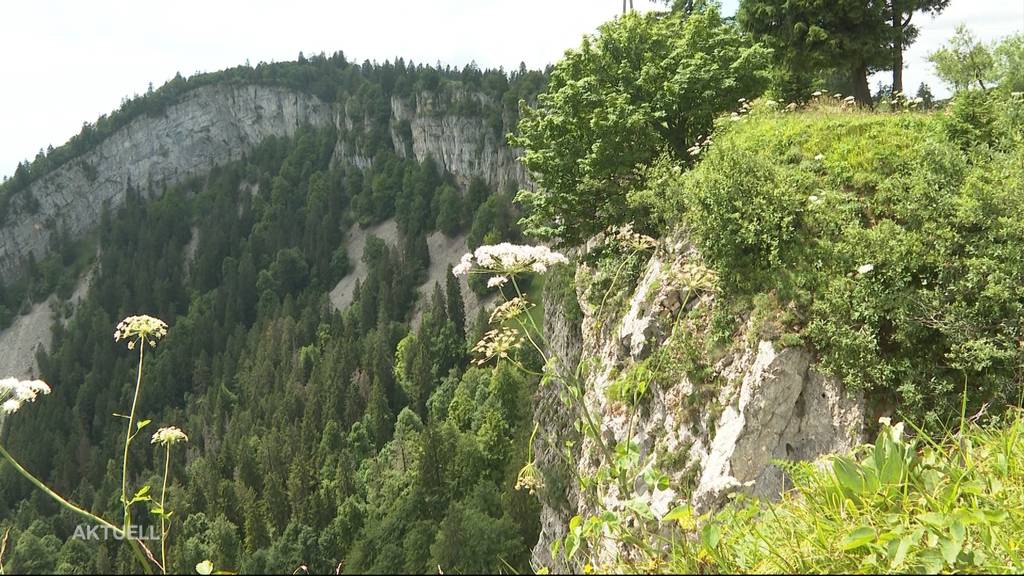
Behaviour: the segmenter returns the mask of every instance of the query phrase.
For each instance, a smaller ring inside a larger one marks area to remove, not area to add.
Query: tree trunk
[[[903,38],[904,24],[902,20],[902,12],[897,8],[897,4],[894,0],[892,9],[893,43],[893,48],[892,93],[904,93],[903,80]]]
[[[871,107],[872,103],[870,90],[867,78],[867,66],[864,64],[859,64],[852,71],[852,80],[855,100],[858,104]]]

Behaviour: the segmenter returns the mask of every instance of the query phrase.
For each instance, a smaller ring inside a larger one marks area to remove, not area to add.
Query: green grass
[[[807,463],[789,467],[795,487],[775,504],[736,500],[715,516],[698,523],[683,510],[672,523],[686,535],[677,537],[668,561],[655,569],[668,572],[799,573],[851,573],[1024,572],[1024,421],[1017,413],[1007,424],[982,427],[968,423],[962,434],[949,433],[940,442],[906,439],[902,425],[883,426],[876,444],[862,446],[853,455],[832,457],[823,467]]]
[[[1024,146],[995,112],[1010,116],[1009,104],[988,115],[970,115],[962,105],[946,113],[868,113],[824,107],[793,113],[758,110],[737,122],[726,122],[696,167],[661,184],[671,191],[652,210],[673,227],[683,222],[707,265],[718,275],[720,304],[727,309],[751,310],[757,302],[775,302],[780,314],[764,316],[787,344],[806,343],[819,354],[821,370],[839,376],[848,387],[893,397],[910,417],[932,431],[957,412],[962,381],[972,381],[971,401],[974,411],[987,401],[1000,408],[1018,397],[1015,372],[1024,360],[1024,348],[1019,347],[1024,313]],[[965,126],[981,122],[988,139],[964,145]]]

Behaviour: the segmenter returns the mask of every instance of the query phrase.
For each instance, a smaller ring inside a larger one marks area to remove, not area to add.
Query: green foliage
[[[956,28],[956,33],[945,46],[929,54],[929,61],[935,66],[936,74],[945,82],[953,87],[956,91],[967,90],[976,84],[982,90],[995,84],[998,77],[995,60],[992,53],[992,48],[977,40],[964,24]]]
[[[777,504],[738,501],[716,515],[701,518],[701,530],[683,512],[662,521],[698,538],[688,541],[681,533],[662,571],[681,573],[704,572],[748,573],[875,573],[1018,572],[1024,569],[1019,548],[1024,519],[1018,512],[1024,495],[1021,436],[1024,426],[1018,415],[1004,425],[985,428],[970,425],[938,442],[904,439],[902,425],[883,425],[875,444],[862,446],[853,455],[832,457],[830,466],[822,468],[808,463],[788,466],[795,487]]]
[[[509,140],[525,150],[523,161],[537,180],[538,190],[521,192],[519,198],[530,210],[524,221],[528,234],[559,238],[574,245],[610,225],[632,221],[639,215],[627,202],[627,191],[643,186],[642,167],[667,150],[679,162],[690,161],[688,149],[711,129],[713,117],[736,106],[737,99],[757,96],[765,86],[768,51],[751,43],[731,24],[723,20],[717,9],[710,7],[690,16],[631,13],[601,26],[596,36],[585,38],[580,48],[568,51],[551,73],[549,85],[534,107],[524,109],[518,133]]]
[[[880,0],[846,0],[824,3],[813,0],[741,0],[736,19],[743,28],[772,49],[778,72],[774,82],[777,96],[787,101],[801,100],[807,97],[816,73],[835,70],[848,77],[853,93],[861,104],[871,104],[866,76],[872,71],[891,68],[893,30],[890,24],[889,2]]]
[[[679,177],[679,193],[666,219],[686,221],[704,258],[719,277],[723,301],[741,307],[759,294],[769,293],[794,314],[779,330],[804,339],[819,351],[822,368],[840,377],[849,387],[894,394],[903,411],[924,417],[931,428],[956,407],[958,385],[966,376],[972,383],[971,404],[991,401],[1000,406],[1017,397],[1015,369],[1023,359],[1018,346],[1024,270],[1018,240],[1024,215],[1020,191],[1024,183],[1021,142],[1007,126],[1004,112],[1015,108],[1004,101],[990,113],[954,104],[952,117],[904,114],[886,116],[825,110],[799,114],[755,113],[722,132],[698,168]],[[965,151],[960,145],[969,141],[978,145]]]
[[[993,55],[995,59],[997,72],[999,76],[999,86],[1001,90],[1011,93],[1016,92],[1024,92],[1024,34],[1016,34],[1003,40],[995,47]]]
[[[419,328],[410,331],[416,296],[427,261],[425,236],[434,226],[433,195],[452,180],[429,161],[420,163],[382,154],[369,170],[330,165],[333,132],[300,129],[293,140],[270,138],[243,161],[217,168],[201,182],[189,182],[146,202],[133,192],[120,210],[105,215],[99,236],[100,260],[90,290],[73,317],[58,325],[51,353],[39,355],[42,376],[55,390],[50,398],[33,406],[31,418],[8,417],[5,442],[29,470],[43,472],[46,481],[100,515],[119,514],[120,460],[114,447],[124,422],[110,416],[132,398],[135,365],[112,345],[110,334],[117,319],[137,310],[153,311],[171,326],[157,356],[146,355],[146,386],[138,409],[154,422],[180,422],[198,448],[187,460],[171,458],[166,508],[173,511],[168,555],[173,572],[189,572],[206,559],[219,569],[275,573],[306,565],[313,572],[333,572],[341,561],[350,571],[451,571],[528,569],[529,547],[537,539],[537,502],[521,494],[507,494],[526,451],[533,381],[516,374],[479,368],[469,377],[462,295],[457,282],[447,282],[422,303]],[[23,548],[42,556],[14,564],[37,570],[67,570],[85,550],[94,561],[79,567],[102,572],[131,570],[133,558],[112,544],[72,541],[73,525],[49,508],[28,508],[33,488],[0,464],[0,518],[11,519],[12,537],[20,538],[36,520],[62,522],[33,531]],[[335,313],[323,298],[348,266],[341,226],[359,209],[369,218],[403,217],[398,245],[370,237],[363,256],[367,271],[348,309]],[[160,478],[165,452],[135,443],[129,458],[133,478]],[[514,219],[492,209],[487,234],[499,241]],[[368,192],[392,203],[384,212],[357,202]],[[159,515],[136,514],[132,521],[159,529]],[[194,230],[200,243],[191,264],[184,258]],[[485,188],[480,206],[495,206]],[[464,534],[487,536],[468,546]],[[465,403],[468,387],[479,403]],[[4,562],[17,553],[14,539]],[[452,552],[466,546],[474,554]]]

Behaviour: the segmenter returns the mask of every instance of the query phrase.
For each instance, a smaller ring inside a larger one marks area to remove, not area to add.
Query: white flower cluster
[[[529,462],[521,469],[517,477],[517,481],[515,486],[515,490],[527,490],[531,495],[536,494],[537,490],[543,488],[544,484],[542,477],[533,462]]]
[[[628,223],[621,226],[614,226],[609,229],[606,238],[606,243],[615,243],[621,246],[637,250],[649,250],[657,247],[658,243],[654,238],[634,231],[632,223]]]
[[[157,432],[153,434],[151,442],[153,444],[160,444],[166,446],[182,441],[187,442],[188,438],[178,427],[170,427],[160,428]]]
[[[488,287],[499,287],[509,280],[510,275],[527,272],[544,273],[550,266],[568,263],[568,259],[563,255],[544,246],[515,245],[508,242],[495,245],[486,245],[478,247],[475,252],[465,254],[453,269],[454,276],[462,276],[473,272],[492,273],[499,275],[488,280]]]
[[[484,334],[483,338],[474,346],[473,351],[480,356],[475,362],[479,365],[483,365],[493,358],[508,358],[510,352],[519,347],[523,343],[524,339],[517,330],[506,327],[499,329],[493,329]]]
[[[146,315],[127,317],[118,324],[114,333],[115,342],[124,339],[129,340],[128,345],[129,350],[134,349],[135,343],[141,341],[155,347],[157,341],[167,334],[167,325],[162,320]]]
[[[489,318],[489,324],[495,324],[516,317],[528,309],[532,306],[527,299],[517,296],[497,306]]]
[[[18,411],[25,402],[34,402],[38,394],[49,394],[51,391],[50,387],[44,382],[40,380],[23,381],[15,378],[7,378],[0,381],[0,400],[2,400],[2,404],[0,404],[0,412],[11,414]]]

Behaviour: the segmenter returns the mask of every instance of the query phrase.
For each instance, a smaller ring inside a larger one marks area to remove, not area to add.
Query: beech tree
[[[767,85],[768,52],[722,18],[716,6],[710,6],[685,17],[679,14],[630,13],[600,27],[597,36],[587,37],[579,48],[568,51],[551,73],[549,85],[534,107],[524,109],[517,134],[509,138],[513,145],[525,149],[523,161],[536,178],[538,190],[519,194],[518,199],[532,210],[523,221],[531,234],[577,243],[609,225],[634,220],[636,215],[626,200],[627,192],[643,185],[642,171],[638,170],[666,151],[678,162],[690,161],[688,149],[711,129],[714,117],[737,106],[737,99],[757,97]]]

